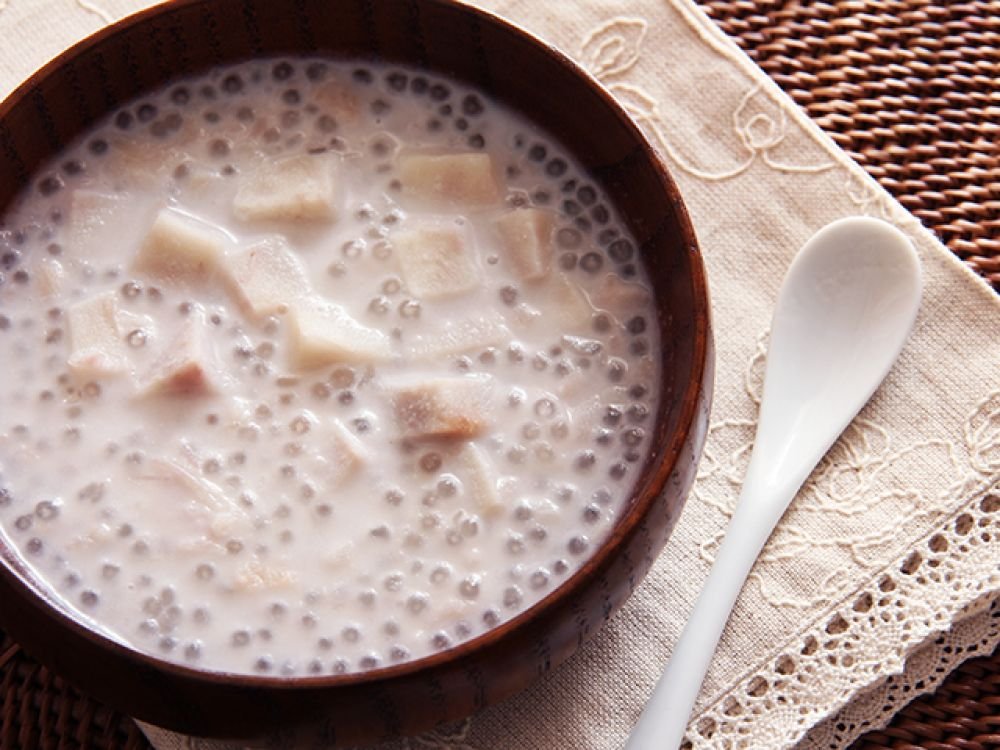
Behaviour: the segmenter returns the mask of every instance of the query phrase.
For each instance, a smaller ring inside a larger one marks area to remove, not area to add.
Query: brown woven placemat
[[[834,2],[787,0],[698,0],[721,27],[847,151],[930,228],[954,252],[1000,291],[1000,0],[931,3],[924,0],[841,0]],[[78,692],[30,658],[0,630],[0,750],[73,750],[85,748],[137,750],[150,747],[133,722]],[[959,667],[936,691],[906,706],[884,731],[870,733],[856,743],[853,750],[983,750],[1000,747],[1000,649],[991,656],[972,660]]]

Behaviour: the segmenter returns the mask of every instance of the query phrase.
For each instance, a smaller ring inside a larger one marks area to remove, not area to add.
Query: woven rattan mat
[[[837,142],[942,239],[947,246],[1000,291],[1000,0],[931,3],[924,0],[840,0],[833,2],[806,0],[699,0],[705,9]],[[37,664],[0,631],[0,750],[149,748],[143,736],[130,720],[87,698]],[[983,750],[1000,747],[1000,651],[963,664],[931,695],[916,700],[899,713],[887,729],[864,736],[854,749],[892,748],[900,750]]]

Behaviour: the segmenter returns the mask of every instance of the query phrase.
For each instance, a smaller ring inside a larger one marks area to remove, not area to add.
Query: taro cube
[[[505,257],[513,270],[521,279],[532,281],[545,277],[549,270],[553,250],[551,240],[553,221],[551,212],[533,208],[518,208],[502,216],[495,222],[505,253]]]
[[[330,156],[306,154],[265,163],[245,177],[233,201],[233,209],[237,217],[246,221],[330,221],[336,218],[335,199],[334,165]]]
[[[427,227],[398,233],[392,239],[407,287],[416,296],[428,299],[435,299],[456,296],[470,291],[480,286],[479,272],[472,256],[472,249],[461,232],[455,229],[439,227]]]
[[[488,154],[478,153],[456,153],[439,155],[419,154],[406,154],[399,159],[399,172],[404,194],[435,204],[453,205],[475,207],[489,206],[498,202],[501,196],[500,189],[495,178],[492,160]]]

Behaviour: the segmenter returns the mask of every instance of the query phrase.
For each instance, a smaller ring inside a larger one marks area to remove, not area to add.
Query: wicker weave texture
[[[699,0],[705,9],[832,137],[945,242],[948,247],[1000,290],[1000,0],[971,2],[911,0]],[[0,750],[75,750],[82,748],[137,750],[150,747],[133,723],[79,693],[29,658],[0,630]],[[962,665],[933,695],[920,698],[901,711],[886,730],[865,735],[851,750],[983,750],[1000,747],[1000,651]]]
[[[149,744],[133,722],[78,692],[25,654],[4,632],[0,630],[0,750],[76,750],[80,749],[123,750],[137,750],[149,748]]]
[[[1000,291],[1000,0],[971,2],[912,0],[699,0],[706,11],[842,147],[961,258]]]
[[[960,666],[934,694],[917,699],[897,714],[889,727],[882,731],[870,733],[854,744],[850,750],[918,750],[995,750],[1000,747],[1000,650],[991,656],[969,661]]]

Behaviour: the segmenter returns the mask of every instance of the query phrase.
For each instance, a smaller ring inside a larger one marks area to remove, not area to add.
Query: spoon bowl
[[[671,750],[679,746],[695,699],[732,608],[761,549],[806,478],[885,378],[903,347],[918,312],[922,285],[918,261],[912,244],[898,229],[878,219],[854,217],[835,221],[816,233],[793,260],[779,293],[772,324],[762,400],[752,455],[736,508],[712,569],[668,664],[626,746],[626,750]]]

